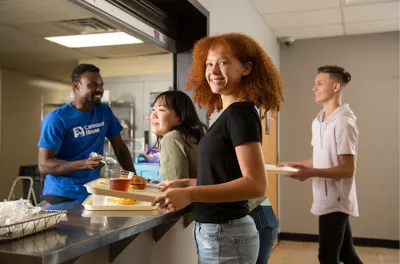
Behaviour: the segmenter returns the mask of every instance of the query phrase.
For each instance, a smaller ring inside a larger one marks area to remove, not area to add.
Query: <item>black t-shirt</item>
[[[249,142],[261,142],[261,124],[259,116],[253,104],[248,102],[237,102],[230,105],[220,116],[211,127],[206,135],[200,141],[198,145],[198,174],[197,186],[225,183],[243,177],[235,151],[235,147]],[[237,202],[215,203],[194,203],[193,206],[194,217],[197,222],[204,223],[223,223],[246,216],[249,212],[247,201],[239,201]]]

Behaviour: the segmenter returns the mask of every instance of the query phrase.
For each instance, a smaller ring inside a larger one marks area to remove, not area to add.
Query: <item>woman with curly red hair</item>
[[[216,110],[222,113],[198,144],[198,178],[164,182],[162,190],[167,192],[152,201],[169,212],[177,211],[192,203],[195,222],[195,238],[200,264],[229,263],[256,263],[259,251],[259,235],[254,221],[249,215],[248,200],[265,196],[267,189],[267,181],[261,145],[262,139],[261,122],[255,107],[260,107],[265,112],[270,110],[274,112],[278,111],[283,100],[283,85],[279,74],[270,59],[258,44],[247,36],[235,33],[203,38],[197,42],[193,51],[193,62],[187,83],[189,89],[193,89],[194,101],[201,107],[206,109],[208,118]]]

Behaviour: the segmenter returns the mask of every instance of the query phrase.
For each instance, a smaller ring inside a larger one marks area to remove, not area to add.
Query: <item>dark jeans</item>
[[[256,227],[259,233],[260,247],[258,256],[256,264],[267,264],[269,259],[273,244],[277,236],[278,230],[278,223],[275,215],[273,211],[271,206],[258,206],[249,214],[253,219],[256,225]]]
[[[50,204],[52,205],[57,204],[64,203],[68,202],[75,201],[75,200],[64,197],[52,195],[44,195],[43,197],[42,195],[42,200],[46,201]]]
[[[319,253],[318,257],[321,264],[338,264],[342,262],[345,264],[361,264],[363,263],[355,251],[353,244],[353,240],[349,220],[349,215],[341,212],[336,212],[319,216]]]

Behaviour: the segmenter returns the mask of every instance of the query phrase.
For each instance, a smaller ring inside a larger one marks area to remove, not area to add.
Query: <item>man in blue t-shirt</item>
[[[41,123],[41,133],[38,145],[38,161],[40,172],[47,175],[45,180],[42,198],[52,204],[85,199],[88,195],[84,184],[100,177],[100,168],[105,164],[100,161],[102,157],[105,137],[109,139],[119,163],[124,170],[135,171],[130,153],[120,135],[122,128],[109,106],[100,103],[104,90],[99,68],[90,64],[80,64],[72,71],[72,85],[75,97],[71,103],[63,106],[49,113]],[[100,153],[97,157],[89,157],[92,152]]]

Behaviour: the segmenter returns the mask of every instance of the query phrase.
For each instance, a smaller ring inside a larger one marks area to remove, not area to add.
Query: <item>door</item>
[[[277,148],[277,117],[272,117],[268,114],[262,121],[262,133],[263,131],[262,140],[262,147],[264,158],[265,164],[276,164],[278,159]],[[277,218],[278,218],[278,187],[277,174],[273,174],[269,173],[268,176],[268,188],[267,195],[271,203],[273,209]],[[274,248],[277,244],[277,239],[274,244]]]

